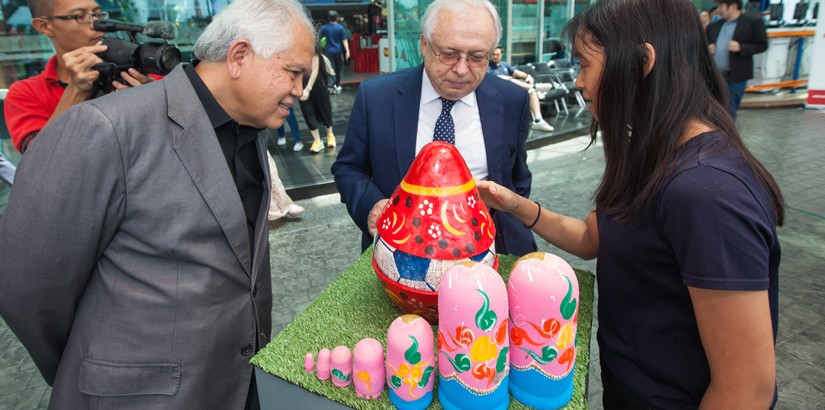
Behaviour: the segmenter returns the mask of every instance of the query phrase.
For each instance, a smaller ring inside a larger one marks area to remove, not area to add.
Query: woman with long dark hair
[[[594,118],[591,139],[601,130],[607,167],[595,195],[595,209],[583,220],[557,214],[494,183],[480,180],[477,186],[488,205],[513,214],[547,241],[584,259],[597,258],[599,325],[598,334],[604,391],[604,405],[606,409],[768,408],[775,400],[776,373],[774,349],[778,316],[778,267],[781,253],[775,228],[784,220],[784,201],[775,180],[746,148],[729,112],[725,86],[711,58],[698,15],[689,1],[655,0],[599,0],[572,19],[564,31],[582,65],[576,84],[590,104]]]

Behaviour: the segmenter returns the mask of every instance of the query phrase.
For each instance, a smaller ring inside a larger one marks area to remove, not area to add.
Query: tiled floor
[[[741,111],[739,117],[740,126],[748,145],[778,180],[788,203],[786,225],[779,229],[783,255],[780,271],[780,322],[777,346],[779,409],[825,409],[825,238],[825,118],[825,112],[786,108]],[[297,201],[307,208],[304,219],[275,222],[270,233],[274,303],[273,310],[274,332],[278,332],[306,308],[323,288],[358,257],[360,232],[350,220],[337,194],[326,194]],[[584,216],[591,206],[591,198],[604,166],[603,155],[599,145],[585,149],[590,139],[578,133],[547,139],[536,136],[530,143],[539,147],[530,150],[528,162],[533,172],[533,198],[554,210],[574,216]],[[9,329],[0,321],[0,409],[42,409],[47,407],[49,391],[26,352]],[[301,178],[312,183],[329,184],[329,166],[334,159],[333,150],[313,156],[306,152],[294,156],[290,150],[282,150],[280,174],[297,193]],[[594,337],[591,348],[590,403],[592,409],[601,409],[601,386],[598,369],[598,350]],[[354,85],[345,85],[348,92],[338,96],[335,124],[338,135],[342,136]],[[595,270],[595,261],[581,261],[539,240],[541,250],[558,253],[577,268]],[[578,118],[559,118],[575,125]]]

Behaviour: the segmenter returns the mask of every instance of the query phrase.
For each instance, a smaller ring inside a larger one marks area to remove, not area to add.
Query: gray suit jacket
[[[0,224],[0,313],[28,350],[46,381],[54,386],[50,408],[165,409],[243,409],[253,371],[248,359],[270,338],[272,300],[266,211],[270,195],[263,195],[256,222],[254,247],[249,244],[245,215],[238,192],[210,122],[181,66],[163,80],[110,95],[73,107],[44,129],[22,159],[8,209]],[[269,176],[263,137],[257,141],[261,167]],[[268,176],[263,192],[270,192]]]

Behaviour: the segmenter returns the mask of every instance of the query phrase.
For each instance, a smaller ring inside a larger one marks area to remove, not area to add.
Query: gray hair
[[[436,0],[427,8],[421,21],[421,32],[429,44],[432,34],[435,28],[435,22],[439,13],[444,10],[448,10],[460,15],[465,15],[477,8],[481,8],[487,11],[493,20],[496,31],[496,41],[492,44],[498,44],[502,35],[502,27],[500,18],[497,10],[493,4],[488,0]]]
[[[250,41],[253,51],[263,58],[267,58],[292,46],[294,33],[298,27],[305,26],[315,37],[316,31],[305,9],[295,0],[236,0],[217,14],[198,39],[194,47],[194,56],[200,60],[217,62],[226,60],[229,47],[234,40],[245,39]]]

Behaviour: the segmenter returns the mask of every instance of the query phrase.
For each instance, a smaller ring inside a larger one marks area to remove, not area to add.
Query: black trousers
[[[656,408],[649,405],[644,402],[633,393],[626,389],[619,379],[602,363],[601,368],[601,372],[603,388],[603,406],[605,410],[653,410]]]
[[[344,60],[344,54],[333,54],[325,53],[325,54],[333,64],[333,68],[335,73],[334,86],[340,86],[341,77],[341,73],[343,68]]]
[[[309,130],[316,130],[322,127],[332,127],[333,123],[331,102],[329,92],[326,85],[326,80],[323,76],[319,74],[318,78],[310,93],[310,95],[307,101],[299,101],[302,114]]]

